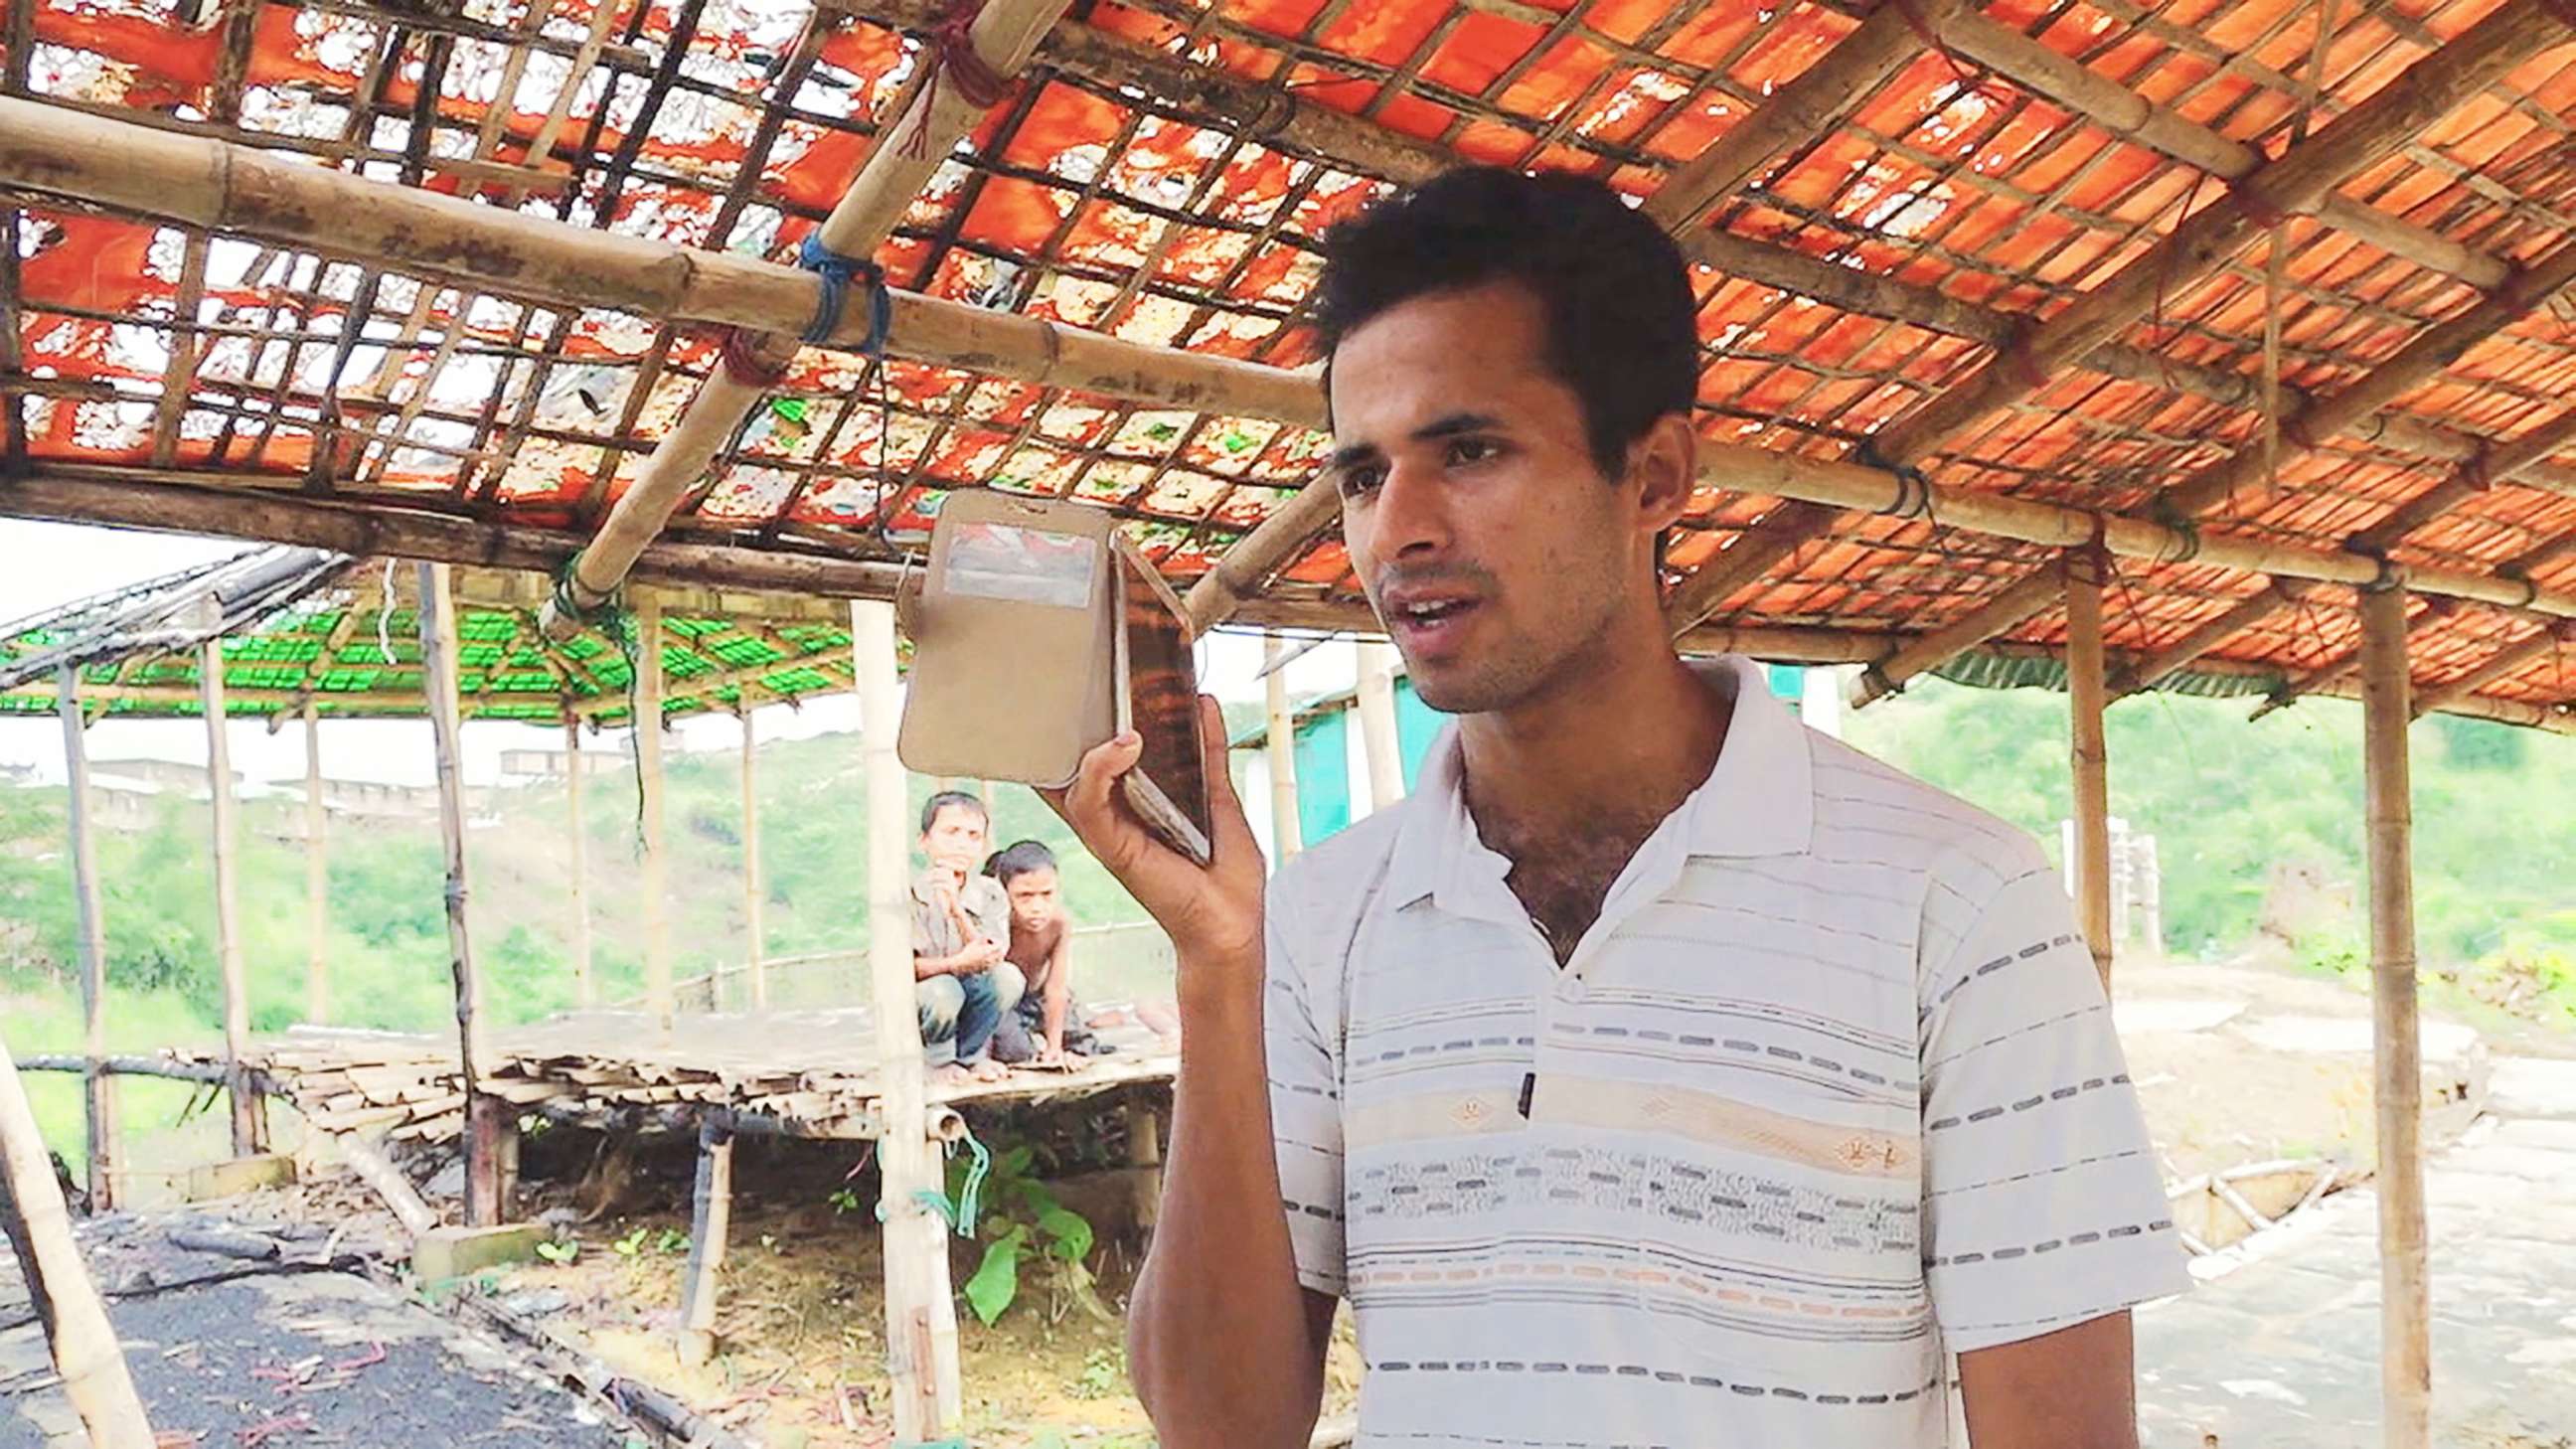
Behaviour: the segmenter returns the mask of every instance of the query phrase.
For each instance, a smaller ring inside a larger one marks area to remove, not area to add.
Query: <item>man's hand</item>
[[[1007,957],[1007,947],[986,938],[967,948],[958,959],[955,973],[961,976],[987,973]]]
[[[1222,717],[1214,697],[1201,696],[1201,724],[1205,773],[1212,814],[1211,864],[1204,868],[1160,842],[1124,802],[1116,782],[1138,763],[1143,741],[1132,729],[1086,753],[1074,782],[1065,790],[1040,792],[1094,855],[1167,932],[1184,967],[1183,990],[1191,988],[1189,968],[1194,965],[1257,963],[1261,960],[1265,864],[1229,779]]]

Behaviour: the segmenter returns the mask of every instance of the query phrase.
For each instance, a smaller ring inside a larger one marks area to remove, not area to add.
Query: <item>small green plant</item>
[[[1023,1260],[1032,1257],[1048,1266],[1052,1283],[1064,1298],[1104,1318],[1112,1317],[1093,1291],[1086,1261],[1095,1243],[1095,1231],[1087,1219],[1063,1206],[1032,1173],[1035,1149],[1024,1143],[993,1159],[981,1191],[980,1222],[960,1224],[961,1233],[986,1239],[984,1255],[962,1292],[980,1322],[990,1326],[1017,1301]],[[951,1201],[958,1199],[971,1164],[962,1159],[950,1163]]]
[[[656,1250],[665,1256],[682,1255],[690,1251],[692,1244],[691,1235],[672,1229],[664,1229],[655,1242]]]
[[[837,1215],[845,1215],[860,1211],[863,1205],[860,1197],[853,1187],[844,1186],[835,1190],[826,1199]]]
[[[535,1250],[540,1259],[555,1265],[568,1265],[577,1260],[580,1245],[575,1240],[540,1242]]]
[[[650,1228],[639,1225],[626,1234],[612,1241],[611,1247],[620,1257],[636,1258],[642,1251]]]

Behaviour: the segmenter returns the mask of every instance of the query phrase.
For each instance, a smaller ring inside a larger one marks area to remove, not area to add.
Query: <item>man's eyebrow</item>
[[[1426,442],[1500,429],[1502,425],[1500,418],[1482,413],[1460,412],[1443,416],[1413,431],[1410,436],[1411,441]],[[1376,444],[1363,442],[1345,446],[1334,451],[1325,466],[1331,471],[1341,471],[1383,459],[1383,452]]]
[[[1415,430],[1411,436],[1414,441],[1433,441],[1474,433],[1499,430],[1502,426],[1501,420],[1491,415],[1461,412],[1447,415]]]
[[[1382,452],[1374,443],[1357,443],[1338,448],[1332,453],[1326,465],[1327,471],[1340,472],[1383,458]]]

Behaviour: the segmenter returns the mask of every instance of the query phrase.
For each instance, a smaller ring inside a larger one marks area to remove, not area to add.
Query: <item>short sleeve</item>
[[[1921,974],[1924,1174],[1923,1252],[1934,1311],[1949,1349],[1964,1352],[2038,1336],[2188,1289],[2191,1282],[2163,1191],[2160,1171],[2094,964],[2057,874],[2030,848],[2002,874],[1933,885],[1933,893],[1963,904],[1950,951]]]
[[[1292,914],[1274,906],[1267,929],[1264,1031],[1272,1121],[1282,1198],[1301,1286],[1339,1297],[1346,1287],[1342,1136],[1338,1071],[1331,1042],[1320,1023],[1338,1020],[1338,1010],[1319,1011],[1316,996],[1289,947],[1282,921]]]

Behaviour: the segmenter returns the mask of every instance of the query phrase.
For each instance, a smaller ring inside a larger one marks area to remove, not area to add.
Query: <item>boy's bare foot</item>
[[[951,1062],[930,1068],[927,1074],[927,1084],[933,1086],[960,1086],[969,1085],[977,1079],[973,1072],[962,1064]]]
[[[988,1059],[977,1063],[970,1069],[972,1080],[984,1083],[994,1083],[1006,1080],[1010,1074],[1010,1067],[1000,1062]]]

